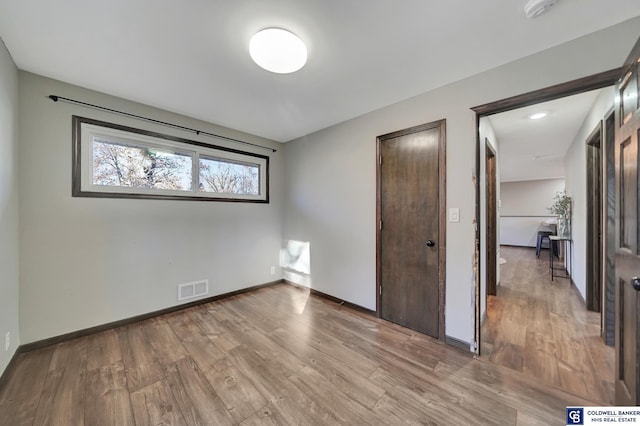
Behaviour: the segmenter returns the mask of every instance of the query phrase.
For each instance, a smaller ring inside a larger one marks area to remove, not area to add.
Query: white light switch
[[[458,208],[449,208],[449,222],[460,222],[460,209]]]

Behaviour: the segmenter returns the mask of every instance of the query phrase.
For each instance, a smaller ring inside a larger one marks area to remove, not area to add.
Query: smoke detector
[[[545,13],[553,7],[559,0],[529,0],[524,8],[525,14],[527,18],[534,18],[539,16]]]

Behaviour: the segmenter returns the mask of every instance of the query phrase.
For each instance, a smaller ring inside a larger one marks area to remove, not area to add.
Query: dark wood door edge
[[[602,276],[602,220],[604,216],[602,201],[602,185],[603,167],[602,160],[604,156],[602,151],[603,143],[603,120],[599,120],[597,124],[585,141],[586,149],[585,155],[586,183],[586,200],[587,204],[586,217],[587,227],[586,231],[587,241],[596,242],[600,244],[588,244],[585,250],[586,264],[586,306],[589,311],[601,312],[602,290],[601,280]]]

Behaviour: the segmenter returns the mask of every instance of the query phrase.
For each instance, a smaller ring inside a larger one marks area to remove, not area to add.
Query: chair
[[[536,256],[539,257],[541,249],[544,248],[551,248],[551,241],[549,237],[549,236],[554,234],[554,232],[548,231],[538,231],[537,237],[536,252]]]

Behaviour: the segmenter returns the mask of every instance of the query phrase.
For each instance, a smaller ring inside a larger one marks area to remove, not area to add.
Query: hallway
[[[534,248],[501,246],[501,255],[508,263],[501,265],[500,283],[497,296],[487,296],[487,317],[482,328],[481,358],[537,378],[550,385],[582,397],[586,397],[603,405],[612,405],[614,394],[614,375],[615,361],[613,348],[605,346],[600,336],[600,313],[588,312],[577,290],[567,279],[550,280],[548,269],[548,253],[545,249],[537,260]]]

